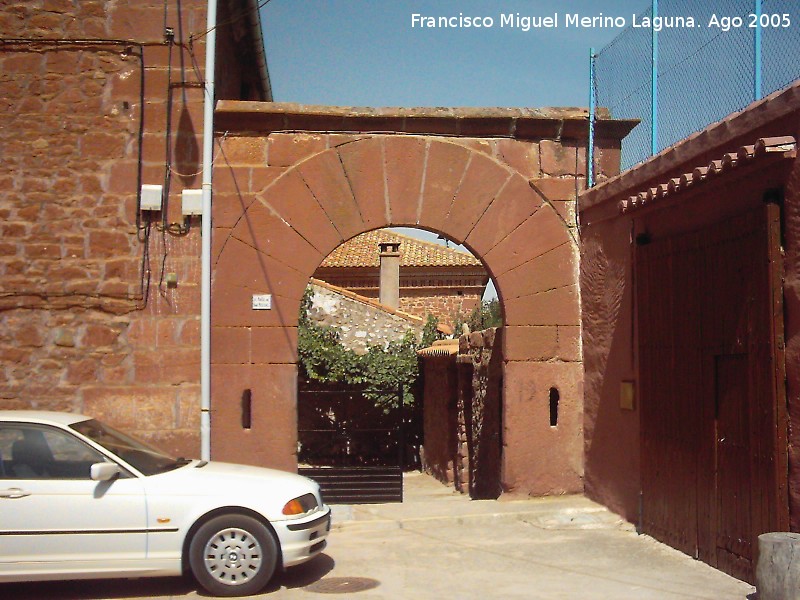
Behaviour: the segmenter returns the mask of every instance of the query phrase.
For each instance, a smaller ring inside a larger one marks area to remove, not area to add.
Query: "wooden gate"
[[[652,241],[640,239],[636,254],[636,285],[642,449],[642,531],[741,579],[753,581],[759,533],[788,529],[787,456],[779,206],[771,204],[696,232]]]

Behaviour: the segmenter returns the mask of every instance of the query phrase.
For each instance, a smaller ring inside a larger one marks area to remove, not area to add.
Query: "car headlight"
[[[291,500],[285,504],[282,510],[283,515],[294,516],[305,514],[315,510],[318,506],[316,498],[313,494],[309,493]]]

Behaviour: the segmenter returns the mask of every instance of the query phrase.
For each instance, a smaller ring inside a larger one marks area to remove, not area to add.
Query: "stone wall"
[[[401,287],[400,293],[399,308],[404,312],[425,319],[430,315],[436,317],[440,324],[452,326],[460,315],[464,321],[468,318],[474,308],[481,302],[482,293],[467,293],[454,289],[441,288],[427,289]],[[360,294],[366,297],[374,298],[378,297],[377,291],[369,290],[359,290]]]
[[[470,497],[478,499],[496,498],[502,493],[501,473],[503,432],[503,409],[502,388],[503,382],[502,329],[492,328],[462,336],[459,340],[458,367],[459,371],[458,440],[462,466],[468,470],[459,480],[466,481]]]
[[[422,395],[422,408],[423,438],[420,453],[421,466],[424,471],[447,485],[456,485],[456,477],[461,475],[461,461],[459,454],[457,430],[458,424],[458,385],[455,353],[450,352],[448,346],[440,345],[421,351]]]
[[[410,330],[417,339],[421,338],[424,323],[422,319],[385,307],[374,301],[343,290],[339,290],[321,282],[312,282],[310,287],[313,293],[308,314],[311,321],[320,325],[335,327],[340,333],[340,342],[347,348],[361,354],[366,353],[369,346],[384,346],[391,342],[400,342]]]
[[[448,293],[431,294],[424,291],[414,291],[403,292],[400,299],[400,307],[403,311],[420,316],[430,314],[437,318],[440,323],[452,326],[460,315],[466,321],[474,308],[479,305],[481,298],[480,294],[459,293],[455,291]]]
[[[451,326],[460,318],[465,321],[472,311],[480,302],[488,281],[488,275],[480,267],[465,269],[461,272],[453,269],[437,267],[400,267],[399,307],[403,311],[425,319],[429,314],[437,318],[440,324]],[[371,267],[354,268],[344,267],[324,267],[317,270],[314,277],[369,298],[379,298],[378,269]]]
[[[497,498],[503,490],[501,481],[503,409],[502,396],[503,374],[502,343],[502,329],[493,328],[461,336],[458,340],[437,342],[433,347],[419,351],[423,369],[423,440],[422,463],[423,469],[441,481],[476,499]]]
[[[205,1],[113,3],[97,1],[23,0],[0,7],[0,36],[17,40],[4,42],[0,59],[0,243],[0,407],[68,410],[90,413],[155,440],[173,452],[191,456],[199,453],[199,304],[200,256],[199,219],[184,222],[179,208],[182,188],[199,188],[203,93],[198,65],[204,65],[205,39],[202,35],[189,44],[189,35],[206,30]],[[139,184],[168,185],[167,211],[141,214],[138,209]],[[176,34],[172,45],[165,43],[165,22]],[[167,274],[174,274],[175,283],[167,283]]]
[[[296,363],[297,312],[309,279],[326,256],[345,241],[363,232],[385,227],[418,227],[432,231],[468,248],[492,275],[503,307],[504,413],[503,485],[507,489],[529,494],[574,492],[582,490],[582,385],[575,195],[585,186],[587,112],[574,109],[492,109],[307,107],[299,105],[222,102],[217,105],[216,122],[222,154],[215,167],[214,244],[215,271],[212,286],[212,345],[225,343],[225,355],[212,355],[212,444],[222,458],[290,468],[296,464]],[[598,165],[602,176],[615,174],[620,140],[634,123],[604,119],[597,121]],[[557,433],[534,431],[552,386],[561,389],[566,415]],[[242,387],[260,389],[251,431],[242,433],[236,408]],[[273,294],[273,311],[251,311],[253,293]],[[255,336],[270,341],[270,352],[256,357],[246,351]]]

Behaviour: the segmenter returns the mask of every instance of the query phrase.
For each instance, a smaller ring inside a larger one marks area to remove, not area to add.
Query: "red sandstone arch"
[[[457,141],[428,136],[372,135],[320,151],[277,173],[269,167],[229,168],[216,192],[212,292],[212,456],[292,469],[296,466],[296,359],[298,306],[310,277],[324,257],[342,242],[365,231],[386,226],[415,226],[438,232],[466,246],[483,261],[495,282],[505,315],[504,361],[505,443],[503,481],[506,487],[537,493],[580,489],[582,440],[580,420],[582,370],[579,361],[579,305],[577,287],[577,247],[569,229],[555,207],[515,169]],[[547,405],[532,400],[555,385],[561,390],[563,423],[558,433],[547,430]],[[252,430],[241,430],[240,399],[243,389],[252,389],[254,406]],[[253,311],[250,302],[253,294],[272,294],[273,310]]]

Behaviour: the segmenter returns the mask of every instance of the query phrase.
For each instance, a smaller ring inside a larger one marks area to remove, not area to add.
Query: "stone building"
[[[426,319],[429,314],[438,318],[441,323],[452,324],[459,315],[467,316],[480,302],[490,277],[478,259],[468,253],[438,244],[421,240],[385,229],[377,229],[357,236],[345,242],[325,258],[315,273],[315,277],[364,296],[376,298],[380,296],[379,290],[380,256],[379,248],[381,244],[399,244],[400,261],[399,266],[399,309]]]
[[[796,160],[800,118],[800,83],[692,136],[619,177],[620,142],[636,123],[601,116],[596,125],[595,171],[601,184],[585,192],[589,125],[586,110],[314,107],[272,103],[255,0],[223,0],[218,21],[216,138],[218,150],[214,173],[210,432],[200,428],[200,240],[198,217],[184,214],[182,191],[199,189],[206,20],[204,1],[115,3],[97,1],[22,0],[0,6],[0,407],[72,410],[98,415],[186,456],[197,455],[202,435],[210,436],[212,458],[294,469],[297,465],[297,321],[304,290],[327,256],[356,236],[389,227],[422,227],[469,247],[496,285],[504,316],[499,382],[502,490],[532,494],[584,492],[662,540],[741,577],[752,578],[757,534],[770,529],[800,531],[800,169]],[[243,392],[252,392],[252,423],[244,431],[240,411]],[[448,473],[451,444],[437,449],[440,472]],[[254,296],[269,295],[269,310],[254,309]]]
[[[0,145],[4,158],[0,182],[0,407],[71,410],[95,415],[152,440],[178,455],[197,456],[204,440],[210,440],[212,458],[296,469],[297,411],[297,322],[302,294],[325,257],[358,234],[389,227],[422,227],[469,247],[480,260],[482,284],[491,273],[501,298],[506,325],[503,341],[504,487],[531,493],[581,490],[582,462],[575,440],[580,438],[581,385],[575,196],[585,186],[587,111],[571,109],[367,109],[272,104],[255,0],[221,1],[217,29],[217,95],[211,287],[210,427],[201,427],[200,274],[200,217],[185,213],[183,190],[197,191],[203,178],[200,159],[206,27],[205,2],[118,3],[27,0],[0,8],[0,99]],[[617,173],[620,141],[633,123],[602,119],[597,126],[601,177]],[[560,431],[539,430],[538,408],[553,385],[561,386],[565,418]],[[565,448],[555,460],[540,461],[529,449],[531,430],[542,434],[542,442]],[[242,431],[240,410],[243,390],[252,390],[252,428]],[[268,310],[254,309],[255,296],[269,295]]]
[[[318,325],[335,327],[340,332],[340,341],[344,347],[360,354],[365,353],[369,346],[384,346],[390,342],[400,342],[410,330],[418,341],[421,337],[425,322],[422,318],[385,305],[373,298],[366,297],[313,278],[310,283],[311,293],[311,306],[308,312],[309,319]]]
[[[191,456],[198,453],[200,402],[199,300],[200,256],[199,218],[182,214],[182,189],[200,189],[206,35],[206,2],[200,0],[123,2],[48,0],[24,0],[0,5],[0,192],[0,408],[35,408],[79,411],[103,417],[161,443],[173,452]],[[222,0],[218,6],[216,90],[219,98],[271,100],[256,0]],[[142,185],[162,187],[154,195],[162,210],[142,210]]]

